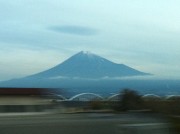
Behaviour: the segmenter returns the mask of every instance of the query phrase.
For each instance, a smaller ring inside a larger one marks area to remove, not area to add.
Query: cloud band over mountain
[[[83,36],[90,36],[98,34],[98,30],[88,27],[79,26],[69,25],[66,25],[62,26],[54,26],[47,28],[50,30],[61,33],[67,34],[71,34]]]

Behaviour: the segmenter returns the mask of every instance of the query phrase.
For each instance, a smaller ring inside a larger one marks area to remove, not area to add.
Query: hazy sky
[[[117,63],[122,63],[139,70],[168,78],[180,78],[180,9],[180,0],[169,1],[171,0],[0,0],[0,80],[4,80],[22,77],[42,71],[52,67],[60,63],[74,54],[82,50],[89,51]]]

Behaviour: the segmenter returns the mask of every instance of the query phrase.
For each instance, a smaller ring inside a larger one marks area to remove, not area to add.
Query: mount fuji
[[[88,52],[81,51],[63,62],[52,68],[23,78],[9,80],[7,81],[0,82],[0,86],[11,87],[61,87],[61,86],[65,87],[69,86],[69,83],[78,83],[78,85],[82,85],[81,81],[98,80],[103,80],[107,78],[120,78],[136,76],[141,76],[150,75],[150,74],[142,72],[127,66],[123,64],[117,64],[95,54]]]
[[[81,51],[63,62],[52,68],[23,78],[16,79],[0,82],[0,87],[20,87],[43,88],[50,88],[65,89],[65,92],[68,92],[68,94],[76,94],[84,92],[90,92],[97,93],[103,95],[115,93],[119,92],[120,89],[128,88],[133,89],[139,91],[144,94],[151,93],[156,93],[160,95],[165,94],[175,94],[180,93],[179,89],[180,85],[180,80],[168,80],[164,79],[160,80],[156,79],[145,79],[143,78],[148,78],[151,74],[139,71],[123,64],[117,64],[95,54],[89,52],[85,52]],[[142,77],[139,78],[139,76],[144,76]]]
[[[73,78],[84,78],[82,79],[90,78],[94,79],[105,78],[120,77],[131,76],[150,75],[147,73],[145,73],[134,69],[127,66],[123,64],[120,64],[114,63],[104,58],[89,52],[86,52],[82,51],[74,55],[62,63],[48,70],[38,73],[34,75],[28,76],[28,78]]]

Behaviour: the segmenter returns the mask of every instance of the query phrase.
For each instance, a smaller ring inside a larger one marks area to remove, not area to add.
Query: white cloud
[[[80,0],[74,0],[70,2],[66,0],[42,0],[25,0],[0,0],[0,48],[1,46],[0,55],[0,79],[2,79],[18,77],[44,70],[56,64],[61,62],[70,56],[82,50],[91,51],[118,63],[123,63],[143,71],[159,75],[166,75],[167,72],[171,72],[171,75],[176,77],[180,76],[179,62],[180,56],[179,52],[180,48],[180,42],[179,38],[180,28],[180,17],[178,16],[180,1],[168,1],[160,0],[156,1],[148,0],[147,1],[141,0],[134,1],[130,0],[122,1],[123,0],[118,1],[114,0],[110,1],[102,0],[88,0],[84,1]],[[60,34],[49,30],[46,28],[53,26],[63,26],[66,25],[72,25],[85,27],[89,27],[93,29],[97,29],[101,32],[92,36],[76,36],[72,34]]]

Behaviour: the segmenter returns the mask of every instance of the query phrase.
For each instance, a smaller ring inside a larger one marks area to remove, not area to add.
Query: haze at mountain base
[[[120,64],[114,63],[104,58],[94,54],[87,52],[82,51],[74,55],[62,63],[52,68],[42,72],[29,76],[28,77],[34,78],[32,77],[43,78],[54,78],[61,77],[76,78],[74,77],[81,78],[93,78],[95,79],[107,77],[118,77],[135,76],[150,75],[147,73],[145,73],[134,69],[123,64]]]
[[[18,79],[14,79],[7,81],[0,82],[0,87],[27,87],[52,88],[63,89],[71,94],[75,94],[85,92],[90,92],[97,93],[102,95],[114,93],[118,93],[121,89],[128,88],[132,89],[137,90],[141,93],[146,94],[144,93],[167,94],[176,94],[180,92],[179,90],[180,84],[179,80],[167,80],[149,79],[145,79],[152,75],[139,71],[129,67],[123,64],[114,63],[106,59],[96,55],[89,52],[79,52],[71,57],[67,60],[60,64],[52,68],[42,72],[22,78]],[[143,77],[143,79],[138,77]]]

